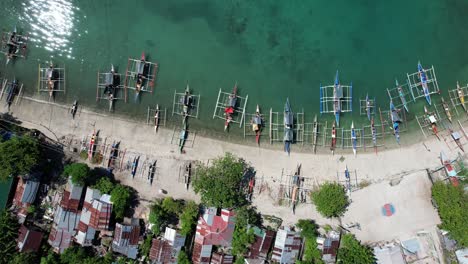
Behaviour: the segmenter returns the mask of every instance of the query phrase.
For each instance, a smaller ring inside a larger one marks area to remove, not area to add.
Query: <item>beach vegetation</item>
[[[329,218],[334,217],[338,217],[344,214],[348,205],[349,205],[349,201],[345,190],[343,186],[337,183],[326,183],[321,186],[319,190],[312,192],[311,196],[312,200],[315,205],[318,212],[323,216]]]
[[[91,187],[94,189],[100,190],[101,194],[110,194],[112,190],[113,190],[115,186],[113,182],[107,177],[101,177],[94,186]]]
[[[153,235],[149,233],[148,233],[145,238],[143,243],[142,244],[139,248],[140,254],[141,256],[148,257],[149,255],[152,244]]]
[[[181,234],[186,236],[192,234],[194,231],[198,220],[199,212],[199,205],[193,201],[187,201],[184,208],[180,216],[180,230]]]
[[[81,163],[71,163],[73,164],[66,165],[64,169],[63,174],[67,177],[71,177],[71,180],[73,184],[81,186],[85,186],[89,179],[90,175],[90,169],[87,164]]]
[[[22,137],[13,137],[9,140],[0,143],[0,181],[4,182],[11,176],[17,176],[15,175],[25,174],[29,173],[32,167],[38,163],[40,156],[40,152],[39,145],[36,139],[34,139],[28,136]]]
[[[119,184],[117,184],[112,190],[110,194],[111,198],[110,199],[113,204],[113,211],[115,215],[116,219],[123,219],[128,208],[130,207],[132,195],[130,188],[126,186]]]
[[[300,219],[296,225],[300,232],[301,237],[304,239],[304,252],[302,260],[297,263],[317,263],[315,264],[324,263],[322,260],[321,253],[316,246],[318,246],[316,241],[318,233],[317,230],[317,226],[314,221],[306,219]]]
[[[261,216],[256,211],[254,207],[248,206],[243,206],[236,210],[236,222],[234,231],[233,235],[232,246],[232,253],[239,258],[240,257],[247,253],[249,247],[255,240],[255,236],[254,231],[252,227],[261,225]]]
[[[234,264],[244,264],[245,262],[245,257],[243,256],[239,256],[237,257],[236,258]]]
[[[0,246],[1,244],[0,251],[0,263],[9,263],[14,257],[17,252],[16,249],[17,243],[16,245],[16,240],[18,236],[19,225],[17,219],[9,212],[3,209],[0,213]]]
[[[444,230],[448,231],[451,238],[457,241],[459,245],[464,247],[468,246],[468,224],[466,220],[468,217],[468,195],[461,186],[454,186],[438,180],[432,187],[432,196],[437,206],[440,217],[442,222],[439,227]]]
[[[88,158],[88,154],[87,150],[82,150],[80,153],[80,157],[82,160],[86,160]]]
[[[175,200],[171,197],[167,197],[163,199],[156,199],[151,206],[150,209],[149,221],[152,225],[152,230],[155,235],[160,234],[165,227],[170,224],[176,224],[180,223],[181,230],[181,234],[186,235],[191,234],[194,230],[198,217],[199,210],[199,206],[193,201],[189,201],[185,202],[182,200]]]
[[[34,253],[18,253],[7,263],[12,264],[18,264],[33,263],[37,263],[38,260],[38,256]]]
[[[197,177],[193,182],[193,188],[195,192],[201,196],[202,204],[219,208],[236,208],[246,204],[247,202],[245,195],[240,189],[240,186],[245,168],[247,167],[245,161],[227,152],[225,156],[214,159],[210,166],[206,166],[202,164],[197,167]]]
[[[103,160],[103,155],[101,153],[97,153],[92,157],[92,161],[90,161],[94,164],[100,164]]]
[[[353,234],[350,233],[342,235],[340,245],[337,256],[337,263],[341,264],[350,263],[372,264],[376,262],[376,260],[372,248],[366,245],[361,244],[359,240],[357,240]]]
[[[177,263],[182,264],[190,264],[191,262],[187,254],[184,250],[181,250],[178,255],[177,259]]]

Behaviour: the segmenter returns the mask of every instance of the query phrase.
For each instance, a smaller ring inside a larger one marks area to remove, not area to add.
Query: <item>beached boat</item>
[[[150,163],[148,171],[148,180],[151,186],[153,182],[153,181],[156,168],[156,160],[152,163]]]
[[[17,92],[18,86],[18,82],[15,78],[10,85],[9,83],[8,95],[7,93],[6,101],[8,106],[8,109],[11,105]]]
[[[289,156],[290,152],[290,144],[292,144],[293,140],[293,115],[289,101],[289,98],[287,98],[284,109],[284,139],[283,137],[284,145],[284,149],[288,154]]]
[[[391,117],[393,133],[394,133],[397,143],[400,144],[399,125],[400,122],[401,124],[401,120],[398,114],[398,110],[395,107],[392,100],[390,102],[390,117]]]
[[[354,156],[356,156],[357,148],[357,141],[356,132],[354,126],[354,122],[352,122],[351,127],[351,135],[352,145]]]
[[[252,129],[256,136],[256,142],[258,146],[259,144],[259,142],[263,124],[262,116],[261,115],[259,105],[257,105],[256,108],[256,112],[252,119]]]
[[[136,76],[135,95],[135,99],[134,97],[135,102],[137,102],[139,97],[140,92],[144,90],[145,86],[144,82],[146,78],[145,74],[146,58],[145,52],[142,52],[141,56],[140,61],[137,61],[136,66],[136,70],[137,74]]]
[[[395,79],[395,83],[397,88],[398,94],[405,110],[409,113],[409,108],[408,110],[407,102],[405,98],[404,92],[402,86],[400,85],[399,84],[397,79]]]
[[[431,99],[430,94],[427,77],[426,73],[422,66],[420,62],[418,62],[418,70],[419,76],[423,90],[424,95],[429,105],[431,105]]]
[[[460,141],[461,137],[460,133],[459,132],[455,132],[450,128],[449,127],[449,131],[450,133],[452,138],[460,149],[464,152],[464,150],[463,146]]]
[[[349,196],[351,193],[351,181],[350,176],[351,176],[348,168],[346,164],[345,171],[345,175],[346,185],[347,195]]]
[[[450,122],[452,123],[452,117],[449,106],[446,102],[442,96],[441,101],[442,99],[442,105],[446,114],[447,117]]]
[[[371,107],[372,107],[370,102],[369,99],[368,94],[366,94],[366,110],[367,116],[370,122],[371,118]]]
[[[77,111],[78,104],[78,100],[74,100],[74,101],[70,110],[70,112],[72,116],[73,120],[75,116]]]
[[[88,160],[90,160],[91,161],[94,154],[95,145],[97,136],[96,135],[96,131],[94,131],[91,137],[89,146],[88,151]]]
[[[154,131],[157,132],[159,125],[159,115],[160,113],[159,104],[157,104],[156,107],[154,119]]]
[[[457,175],[457,173],[453,167],[452,164],[451,160],[449,159],[448,158],[442,150],[440,153],[440,160],[445,169],[447,176],[452,177],[458,176]]]
[[[131,174],[132,178],[134,178],[137,170],[140,157],[141,156],[137,156],[135,157],[134,157],[131,168]]]
[[[315,115],[313,123],[313,141],[312,139],[313,145],[314,153],[316,153],[317,142],[318,136],[318,126],[317,115]]]
[[[334,150],[335,151],[337,138],[336,137],[336,123],[334,122],[332,126],[331,135],[331,145],[330,149],[332,152],[332,154],[334,154]]]
[[[192,96],[190,93],[190,88],[188,83],[187,83],[184,95],[183,96],[181,99],[181,102],[183,106],[183,110],[182,115],[186,116],[189,115],[190,109],[192,106],[193,97]]]
[[[185,165],[184,172],[184,179],[186,188],[188,191],[190,183],[191,179],[191,167],[192,165],[190,161],[189,163]]]
[[[339,81],[339,72],[337,71],[336,73],[333,91],[334,101],[334,111],[336,123],[337,126],[339,126],[340,117],[341,109],[341,99],[339,96],[341,88]]]
[[[114,167],[116,157],[117,159],[118,154],[118,150],[119,142],[115,143],[117,142],[114,141],[111,148],[110,154],[109,155],[108,164],[107,168],[112,170]]]
[[[375,127],[374,118],[372,118],[371,121],[371,130],[372,140],[375,151],[376,155],[377,153],[377,141],[376,143],[377,137],[377,132]]]
[[[426,115],[426,120],[430,125],[435,136],[440,140],[438,133],[437,124],[437,119],[436,119],[434,114],[429,112],[426,106],[424,106],[424,111]]]
[[[233,115],[234,115],[237,102],[237,82],[236,82],[233,88],[231,95],[229,95],[228,99],[227,106],[225,109],[225,119],[224,130],[226,131],[228,129],[229,125],[233,120]]]
[[[465,104],[465,100],[464,95],[465,97],[463,90],[460,86],[458,80],[457,83],[457,93],[462,106],[465,112],[467,112],[467,109]]]
[[[179,149],[180,153],[183,153],[183,149],[186,141],[188,132],[187,129],[187,122],[184,122],[183,125],[183,127],[180,133],[179,138]]]

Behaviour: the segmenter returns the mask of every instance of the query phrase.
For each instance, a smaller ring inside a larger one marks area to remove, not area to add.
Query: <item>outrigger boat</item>
[[[89,146],[88,151],[88,160],[90,160],[91,161],[94,154],[94,150],[97,136],[97,133],[94,131],[91,137]]]
[[[189,113],[190,109],[192,106],[193,97],[192,96],[190,93],[190,90],[188,82],[187,84],[184,95],[181,99],[183,106],[183,116],[187,116]]]
[[[334,110],[335,118],[337,126],[339,126],[340,115],[341,111],[341,102],[339,96],[338,97],[339,91],[337,90],[341,89],[341,87],[339,81],[339,75],[338,70],[336,73],[333,91],[334,101]]]
[[[377,138],[377,134],[374,121],[374,118],[372,118],[371,121],[371,128],[372,140],[375,151],[376,155],[377,153],[377,141],[376,143]]]
[[[160,113],[159,104],[157,104],[156,107],[154,119],[154,131],[157,132],[159,125],[159,115]]]
[[[226,132],[228,128],[233,119],[233,115],[235,111],[235,109],[237,102],[237,82],[236,82],[232,92],[231,95],[229,95],[227,107],[225,109],[225,120],[224,129]]]
[[[422,66],[420,62],[418,62],[418,70],[419,76],[423,90],[425,98],[429,105],[431,105],[431,100],[429,88],[427,81],[427,76],[425,71]]]
[[[5,65],[9,65],[8,64],[15,56],[19,56],[17,54],[21,49],[22,53],[23,54],[19,55],[25,57],[25,52],[27,47],[26,43],[27,39],[27,37],[25,38],[19,35],[17,35],[17,28],[15,25],[12,32],[8,34],[7,39],[3,39],[4,42],[6,42],[7,49],[5,53],[6,57],[6,61]]]
[[[457,93],[462,106],[465,112],[467,112],[467,108],[466,108],[464,96],[465,96],[463,90],[460,86],[458,80],[457,82]]]
[[[346,164],[345,171],[346,187],[348,196],[350,196],[351,192],[351,184],[350,173],[348,168]]]
[[[331,137],[332,138],[330,150],[332,151],[332,153],[333,155],[336,147],[336,139],[337,141],[336,134],[336,125],[335,120],[332,126]]]
[[[146,78],[145,73],[146,59],[145,52],[142,52],[141,58],[140,61],[137,61],[136,69],[137,73],[136,78],[137,79],[135,89],[135,102],[137,102],[139,97],[140,92],[145,89],[144,81],[147,77]]]
[[[454,132],[450,127],[449,130],[449,131],[453,139],[459,148],[464,152],[464,149],[460,141],[461,136],[460,135],[458,132]]]
[[[290,152],[290,144],[292,143],[293,139],[293,115],[289,101],[289,98],[287,98],[284,109],[284,139],[283,137],[284,143],[284,149],[288,154],[289,156]]]
[[[18,82],[15,78],[9,86],[8,93],[8,94],[6,98],[6,101],[7,103],[9,109],[11,105],[17,92],[18,86]]]
[[[132,178],[134,178],[137,170],[140,157],[141,156],[138,156],[134,158],[132,163],[131,170],[131,174]]]
[[[150,185],[152,185],[154,177],[156,165],[156,159],[154,162],[150,164],[148,172],[148,179],[150,183]]]
[[[313,143],[314,153],[316,153],[317,142],[318,136],[318,126],[317,115],[315,115],[313,123]]]
[[[112,145],[109,157],[108,164],[108,169],[113,169],[113,166],[115,162],[115,160],[118,156],[118,149],[120,142],[117,142],[116,144],[115,140]]]
[[[75,116],[77,111],[78,104],[78,100],[74,100],[73,104],[70,111],[70,112],[71,113],[73,120]]]
[[[398,114],[398,110],[395,107],[392,100],[391,102],[390,100],[390,115],[392,123],[392,127],[397,143],[400,144],[399,125],[399,124],[401,121],[401,120]]]
[[[261,143],[259,142],[263,124],[262,116],[261,115],[259,105],[257,105],[256,108],[256,112],[252,119],[252,129],[256,136],[256,142],[258,146]]]
[[[185,165],[184,170],[184,179],[186,188],[188,191],[189,187],[191,178],[191,162],[189,162],[189,163]]]
[[[106,77],[106,83],[107,85],[104,91],[106,94],[107,92],[109,103],[109,112],[111,112],[113,108],[113,104],[115,99],[116,88],[114,84],[114,76],[115,70],[113,64],[111,64],[111,69],[110,74],[107,74]]]
[[[440,140],[438,133],[437,125],[436,123],[437,121],[433,113],[429,113],[429,112],[426,106],[424,106],[424,111],[426,115],[426,119],[427,121],[431,126],[433,132],[436,137]]]
[[[445,101],[443,97],[441,98],[442,102],[442,105],[446,114],[447,117],[450,122],[452,123],[452,117],[449,106],[448,105]]]
[[[457,176],[457,172],[455,170],[452,165],[452,162],[448,158],[442,150],[440,153],[440,160],[445,169],[446,172],[449,177],[455,177]]]
[[[367,116],[370,122],[371,118],[371,104],[369,100],[368,94],[366,94],[366,108]]]
[[[179,138],[179,149],[180,153],[183,153],[183,149],[186,141],[188,132],[187,129],[187,122],[184,122],[183,125],[183,127],[180,133]]]
[[[395,83],[397,88],[398,94],[400,98],[404,108],[406,111],[407,112],[409,113],[409,111],[405,97],[402,86],[400,86],[397,79],[395,79]]]
[[[53,63],[51,62],[48,69],[46,71],[47,82],[47,86],[49,91],[49,99],[53,98],[53,94],[55,89],[55,70],[53,66]]]
[[[352,122],[351,127],[351,135],[352,145],[354,156],[356,156],[357,148],[357,141],[356,132],[354,126],[354,122]]]

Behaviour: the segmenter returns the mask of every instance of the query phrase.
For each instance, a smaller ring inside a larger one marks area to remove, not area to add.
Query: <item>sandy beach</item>
[[[373,232],[370,225],[367,234],[365,223],[372,220],[369,211],[357,209],[366,207],[365,201],[374,201],[375,207],[379,207],[371,210],[379,212],[380,202],[390,201],[397,197],[404,202],[398,202],[398,206],[413,197],[401,196],[409,188],[415,190],[414,200],[420,199],[428,201],[415,204],[420,212],[431,211],[409,224],[404,221],[393,221],[392,233],[398,234],[437,224],[439,220],[437,214],[430,204],[430,184],[416,180],[428,176],[424,173],[427,168],[434,168],[440,165],[439,155],[442,150],[452,159],[460,152],[446,130],[440,133],[447,141],[430,137],[423,142],[419,142],[412,145],[380,152],[376,155],[373,151],[359,152],[355,158],[350,151],[346,154],[341,154],[339,149],[335,155],[325,154],[294,153],[294,145],[290,156],[281,151],[242,145],[197,136],[192,147],[189,142],[185,154],[179,154],[177,144],[171,144],[173,130],[161,128],[156,134],[153,127],[142,123],[125,120],[108,115],[94,113],[80,107],[73,121],[69,112],[69,107],[36,100],[24,97],[18,104],[11,107],[11,114],[22,122],[22,126],[38,129],[48,136],[65,144],[77,147],[82,137],[90,135],[94,129],[98,130],[101,142],[106,138],[107,144],[121,140],[121,150],[126,149],[124,164],[136,155],[141,155],[143,160],[157,160],[156,178],[151,186],[147,181],[146,175],[138,174],[133,180],[128,171],[117,172],[115,177],[123,183],[136,189],[143,200],[138,212],[143,218],[145,214],[144,205],[156,197],[162,197],[160,189],[167,191],[166,195],[178,198],[199,200],[197,196],[189,188],[188,192],[179,177],[179,168],[187,161],[197,160],[205,163],[212,159],[229,152],[245,159],[256,169],[256,188],[253,199],[253,203],[261,213],[281,217],[285,224],[292,224],[303,218],[312,218],[320,224],[336,224],[337,222],[322,218],[309,203],[300,204],[293,215],[291,207],[278,205],[278,197],[281,184],[287,184],[287,175],[291,175],[298,164],[302,164],[302,174],[305,178],[305,188],[311,189],[324,182],[337,180],[337,172],[342,181],[346,165],[358,183],[364,180],[372,183],[372,185],[351,194],[352,203],[342,222],[361,221],[362,232],[357,233],[358,237],[366,241],[372,241],[393,238],[387,235]],[[407,175],[410,179],[401,181],[398,191],[389,191],[387,182],[398,179],[404,179]],[[397,210],[404,209],[402,204]],[[403,218],[412,218],[409,214]]]

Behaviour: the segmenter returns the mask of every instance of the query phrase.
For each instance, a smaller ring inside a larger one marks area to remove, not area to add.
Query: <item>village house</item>
[[[21,225],[19,229],[18,245],[17,245],[19,253],[26,252],[37,252],[39,249],[41,245],[43,234],[40,230],[36,230],[32,227],[26,227],[25,225]]]
[[[154,238],[152,241],[152,246],[150,252],[149,257],[152,262],[156,264],[162,263],[167,264],[177,263],[177,259],[178,255],[185,243],[185,236],[181,235],[178,230],[172,228],[166,227],[164,237],[160,238]]]
[[[28,213],[29,207],[34,203],[40,184],[40,182],[34,179],[26,180],[21,177],[20,176],[17,185],[15,194],[13,200],[13,204],[17,209],[17,215],[20,223],[23,223]]]
[[[135,218],[124,218],[124,223],[117,223],[115,228],[114,237],[112,244],[112,248],[114,252],[117,252],[126,256],[132,259],[136,259],[138,252],[138,245],[140,238],[140,226],[139,219]]]
[[[75,237],[75,242],[83,246],[91,246],[94,239],[97,231],[104,231],[108,230],[109,226],[110,219],[112,211],[112,204],[110,200],[110,196],[106,194],[101,195],[100,191],[95,189],[87,188],[87,189],[78,227],[78,231]]]
[[[83,187],[73,184],[70,179],[64,191],[59,205],[55,212],[51,231],[49,235],[48,242],[52,247],[55,252],[61,254],[63,251],[71,246],[73,242],[73,238],[76,233],[81,213],[78,209],[82,195]]]
[[[210,263],[211,255],[214,246],[219,247],[230,247],[235,226],[235,212],[227,209],[222,209],[219,216],[217,213],[217,208],[207,208],[204,213],[200,218],[197,224],[194,247],[192,253],[192,260],[194,264],[206,264]]]
[[[253,244],[249,247],[249,251],[247,255],[248,259],[266,259],[273,243],[273,240],[275,236],[275,231],[269,230],[265,230],[257,227],[253,227],[253,229],[255,236],[255,240]]]
[[[321,251],[322,255],[322,260],[326,263],[336,263],[336,259],[340,243],[340,233],[332,230],[325,236],[327,237],[318,237],[316,240],[317,244],[317,248]]]
[[[288,227],[281,227],[277,232],[272,255],[272,260],[284,264],[295,263],[299,255],[301,249],[302,241],[299,232],[295,232],[292,228]]]

